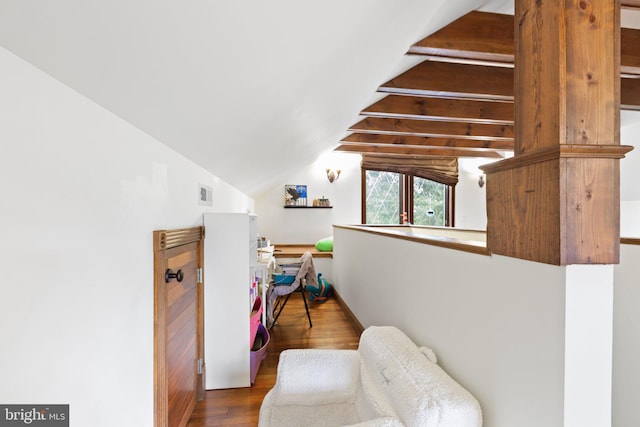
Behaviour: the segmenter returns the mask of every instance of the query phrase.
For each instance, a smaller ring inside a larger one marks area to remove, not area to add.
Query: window
[[[364,197],[366,207],[364,215],[366,219],[362,223],[373,224],[400,224],[401,205],[400,201],[401,187],[401,174],[392,172],[366,170],[366,189]]]
[[[452,203],[453,186],[443,184],[430,180],[412,175],[393,172],[363,169],[363,204],[362,222],[366,224],[401,224],[403,220],[403,214],[406,214],[406,220],[410,223],[419,225],[440,226],[453,226],[453,214]]]
[[[449,224],[448,217],[448,186],[426,179],[418,177],[411,177],[413,181],[412,208],[413,217],[410,222],[417,225],[444,226]]]

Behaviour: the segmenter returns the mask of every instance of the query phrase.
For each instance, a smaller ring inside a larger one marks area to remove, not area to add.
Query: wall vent
[[[199,185],[199,190],[198,194],[199,200],[199,205],[208,206],[213,206],[212,193],[213,189],[210,187],[200,184]]]

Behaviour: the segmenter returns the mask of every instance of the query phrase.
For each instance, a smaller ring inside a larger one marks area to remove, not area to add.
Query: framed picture
[[[285,185],[285,206],[307,206],[307,185]]]

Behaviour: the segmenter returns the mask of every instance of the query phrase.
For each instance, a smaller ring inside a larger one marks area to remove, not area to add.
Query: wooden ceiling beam
[[[493,102],[469,100],[395,95],[388,95],[379,101],[362,110],[361,115],[376,117],[420,119],[455,121],[474,123],[503,124],[513,124],[514,111],[513,102]]]
[[[514,81],[513,69],[497,67],[429,61],[425,61],[398,75],[379,87],[378,91],[387,93],[446,98],[454,98],[476,100],[513,101]]]
[[[420,156],[501,157],[501,152],[513,150],[514,90],[514,16],[480,12],[472,12],[410,47],[409,53],[424,56],[427,60],[383,84],[378,91],[390,94],[361,111],[367,117],[350,128],[353,133],[343,139],[336,151],[367,153],[382,153],[395,156]],[[621,109],[640,110],[640,30],[621,28]],[[640,10],[640,0],[621,0],[621,7]]]
[[[472,11],[420,41],[410,47],[408,53],[425,56],[434,59],[465,63],[512,67],[514,60],[514,28],[513,15],[509,15],[476,11]],[[623,77],[640,76],[640,30],[625,28],[621,28],[621,73]],[[639,7],[640,0],[626,1],[630,7]]]
[[[621,109],[626,110],[640,110],[640,79],[628,79],[624,78],[626,79],[621,79]]]
[[[497,65],[504,64],[512,66],[514,61],[514,15],[509,15],[476,11],[472,11],[411,46],[408,51],[409,54],[425,55],[431,57],[490,62]]]
[[[402,146],[433,147],[444,147],[474,149],[507,150],[512,151],[514,145],[513,140],[485,140],[450,138],[426,137],[407,135],[398,135],[367,133],[353,133],[342,139],[341,144],[347,145],[352,144],[367,144],[383,146]]]
[[[631,9],[640,9],[640,0],[622,0],[621,2],[621,6],[622,8]]]
[[[472,139],[497,140],[504,140],[513,141],[514,130],[512,125],[477,124],[471,123],[419,120],[382,118],[370,117],[362,120],[354,125],[348,130],[352,132],[389,134],[447,138]]]
[[[367,144],[352,144],[348,145],[341,145],[333,151],[356,153],[371,153],[405,157],[407,156],[418,157],[474,157],[503,158],[501,154],[495,151],[487,150],[475,150],[452,148],[435,148],[413,147],[398,147],[378,146]]]
[[[621,28],[620,59],[621,63],[620,72],[623,77],[640,77],[640,30],[635,29]]]
[[[485,101],[489,100],[498,101],[513,101],[514,83],[514,70],[509,68],[431,61],[425,61],[415,66],[387,82],[378,89],[381,92],[406,95],[451,98]],[[640,110],[640,78],[621,78],[621,109],[630,110]]]

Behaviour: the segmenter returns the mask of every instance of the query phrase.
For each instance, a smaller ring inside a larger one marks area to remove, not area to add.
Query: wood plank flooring
[[[257,427],[260,406],[265,394],[274,386],[277,366],[280,352],[290,348],[324,348],[357,349],[360,332],[333,297],[323,304],[309,303],[313,328],[309,327],[303,302],[300,296],[296,293],[290,299],[275,326],[270,329],[271,339],[267,349],[267,356],[262,362],[254,385],[249,388],[214,390],[207,391],[204,399],[198,403],[186,427],[222,427],[226,426],[241,427]]]

